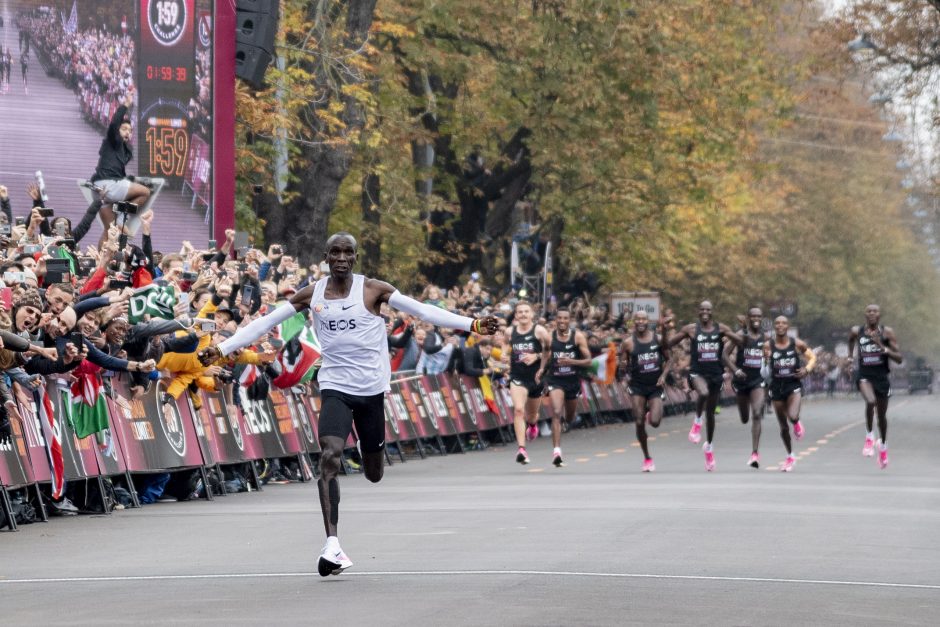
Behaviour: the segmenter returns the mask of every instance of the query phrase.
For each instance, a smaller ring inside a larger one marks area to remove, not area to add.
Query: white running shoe
[[[318,572],[322,577],[326,577],[330,575],[338,575],[353,565],[353,564],[342,550],[336,537],[329,537],[322,551],[318,561]]]

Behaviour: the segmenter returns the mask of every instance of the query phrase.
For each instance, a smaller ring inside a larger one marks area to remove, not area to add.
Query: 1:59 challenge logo
[[[183,34],[187,19],[186,0],[148,0],[148,23],[152,34],[159,43],[165,46],[172,46],[180,39]]]

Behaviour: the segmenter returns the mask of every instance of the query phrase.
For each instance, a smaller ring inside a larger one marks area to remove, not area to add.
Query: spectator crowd
[[[129,32],[115,33],[102,28],[68,29],[57,17],[38,10],[17,16],[17,26],[45,67],[77,93],[82,113],[86,119],[100,128],[106,128],[111,115],[125,94],[135,90],[136,57],[134,40]]]

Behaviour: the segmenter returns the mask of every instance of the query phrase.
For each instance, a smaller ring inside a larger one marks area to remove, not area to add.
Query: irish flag
[[[609,384],[614,383],[617,365],[616,346],[612,341],[603,353],[593,359],[591,365],[588,370],[600,383]]]

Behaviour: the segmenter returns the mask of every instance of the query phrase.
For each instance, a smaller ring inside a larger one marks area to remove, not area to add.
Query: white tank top
[[[320,389],[330,389],[357,396],[369,396],[383,393],[390,390],[389,382],[391,373],[386,330],[384,319],[368,310],[364,303],[364,275],[354,274],[349,295],[344,299],[328,300],[323,297],[329,277],[321,278],[315,285],[310,307],[313,315],[315,330],[321,346],[322,364],[317,377]]]

